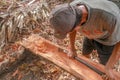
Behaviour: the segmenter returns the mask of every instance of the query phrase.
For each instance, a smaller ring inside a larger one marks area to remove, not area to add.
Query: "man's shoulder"
[[[85,4],[88,8],[88,9],[92,8],[90,9],[96,9],[103,10],[117,16],[118,15],[120,15],[117,13],[120,13],[120,10],[116,4],[110,1],[106,0],[75,0],[69,4],[74,5],[81,3],[79,4]]]
[[[116,4],[111,1],[105,0],[73,0],[75,1],[71,2],[72,5],[79,4],[77,3],[82,3],[88,5],[92,8],[98,8],[105,9],[103,8],[107,9],[106,8],[108,9],[113,7],[114,8],[118,7]]]

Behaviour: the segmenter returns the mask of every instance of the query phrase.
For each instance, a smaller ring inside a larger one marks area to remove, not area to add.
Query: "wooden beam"
[[[44,39],[37,35],[31,35],[30,37],[22,41],[20,44],[31,51],[35,54],[43,57],[47,59],[55,64],[69,72],[77,77],[82,79],[85,80],[103,80],[100,75],[95,72],[88,67],[76,60],[68,57],[64,52],[59,51],[60,48],[58,48],[60,47]],[[103,70],[104,73],[104,67],[102,66],[103,67],[99,66],[96,62],[95,64],[91,61],[82,56],[78,56],[85,60],[89,63],[93,65],[99,69]]]

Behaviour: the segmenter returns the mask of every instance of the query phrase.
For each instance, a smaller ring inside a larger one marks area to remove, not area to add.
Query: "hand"
[[[117,72],[111,68],[106,66],[105,68],[107,76],[111,79],[109,80],[120,80],[120,73]]]
[[[77,55],[76,50],[73,49],[73,51],[71,48],[67,55],[71,58],[75,58]]]

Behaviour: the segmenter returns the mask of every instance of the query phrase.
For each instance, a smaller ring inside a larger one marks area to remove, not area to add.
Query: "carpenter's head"
[[[67,4],[62,4],[55,7],[56,8],[52,10],[51,13],[50,20],[50,24],[53,26],[51,26],[54,30],[55,34],[54,32],[55,37],[59,38],[60,39],[64,39],[66,37],[67,33],[71,32],[74,28],[76,26],[75,23],[76,25],[77,16],[76,9],[68,4],[66,3]]]

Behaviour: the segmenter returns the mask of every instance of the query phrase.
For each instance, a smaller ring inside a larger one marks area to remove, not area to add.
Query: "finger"
[[[71,58],[73,57],[72,54],[72,53],[68,53],[67,55],[70,59]]]

